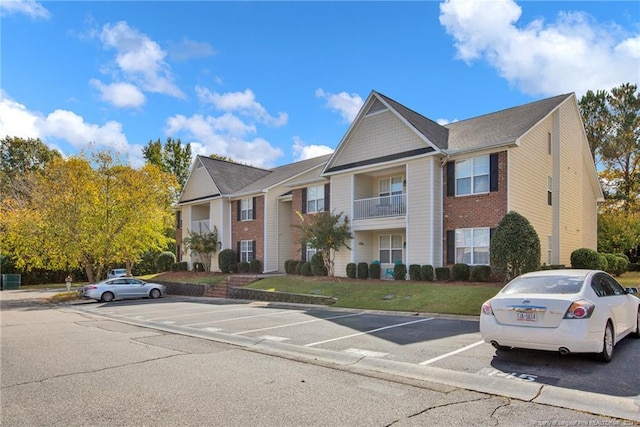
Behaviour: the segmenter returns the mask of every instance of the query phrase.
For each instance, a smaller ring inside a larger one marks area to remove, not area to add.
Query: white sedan
[[[86,285],[82,289],[82,298],[87,299],[92,299],[105,302],[109,302],[115,299],[147,298],[158,298],[166,294],[166,287],[161,284],[146,282],[142,280],[130,277],[122,277],[120,278],[108,279],[98,283]]]
[[[483,304],[480,317],[480,330],[483,340],[499,350],[507,350],[511,348],[520,348],[555,351],[565,354],[572,352],[583,353],[597,353],[602,360],[607,362],[612,359],[615,345],[627,335],[640,336],[640,299],[635,296],[636,289],[623,287],[610,275],[602,271],[565,269],[541,271],[524,274],[512,280],[493,298]]]

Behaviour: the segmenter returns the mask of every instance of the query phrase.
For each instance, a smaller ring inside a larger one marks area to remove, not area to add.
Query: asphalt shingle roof
[[[231,194],[240,189],[270,174],[271,171],[250,166],[231,162],[212,158],[204,156],[198,156],[198,157],[222,194]]]

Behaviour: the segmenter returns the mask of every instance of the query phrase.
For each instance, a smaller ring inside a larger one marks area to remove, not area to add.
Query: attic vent
[[[367,115],[369,115],[382,111],[386,109],[386,106],[381,102],[377,99],[376,99],[367,112]]]
[[[199,169],[204,167],[203,163],[200,161],[200,163],[199,161],[196,169]]]

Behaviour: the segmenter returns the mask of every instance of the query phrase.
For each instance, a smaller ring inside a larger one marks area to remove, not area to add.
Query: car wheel
[[[154,288],[154,289],[151,290],[149,296],[151,297],[149,298],[155,299],[159,298],[161,294],[160,290]]]
[[[632,333],[632,336],[636,338],[640,338],[640,306],[636,317],[636,329],[634,333]]]
[[[613,359],[614,345],[614,338],[613,329],[612,325],[610,321],[608,321],[605,328],[603,339],[603,350],[599,355],[601,360],[605,362],[609,362]]]
[[[105,302],[109,302],[113,301],[114,297],[113,293],[110,292],[106,292],[102,294],[101,301]]]

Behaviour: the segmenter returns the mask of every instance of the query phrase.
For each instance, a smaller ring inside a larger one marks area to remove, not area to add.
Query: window
[[[240,220],[245,221],[254,219],[254,213],[253,198],[248,198],[240,200]]]
[[[455,263],[463,263],[471,265],[489,265],[490,228],[476,228],[474,229],[457,229],[455,232]]]
[[[547,195],[547,202],[550,207],[552,205],[553,195],[553,178],[549,176],[548,175]]]
[[[547,150],[549,155],[553,154],[552,153],[552,137],[550,132],[548,133],[547,144]]]
[[[253,260],[254,252],[254,245],[253,241],[249,240],[242,240],[240,243],[240,261],[243,262],[249,262]]]
[[[380,179],[379,184],[379,196],[382,197],[386,196],[403,194],[403,176],[394,176],[396,177],[386,178]]]
[[[398,261],[402,262],[403,256],[403,235],[397,234],[399,235],[381,235],[379,238],[379,259],[381,263],[394,263]]]
[[[308,187],[307,190],[306,208],[306,212],[311,213],[316,212],[320,212],[324,211],[324,194],[325,190],[324,185],[317,185],[319,186]]]
[[[305,260],[307,261],[311,261],[312,257],[317,253],[317,249],[312,247],[311,247],[309,243],[307,243],[306,248],[306,252],[305,256],[306,256]]]
[[[456,161],[455,166],[456,188],[456,196],[484,193],[488,193],[490,189],[489,186],[490,157],[488,155],[469,159]]]

